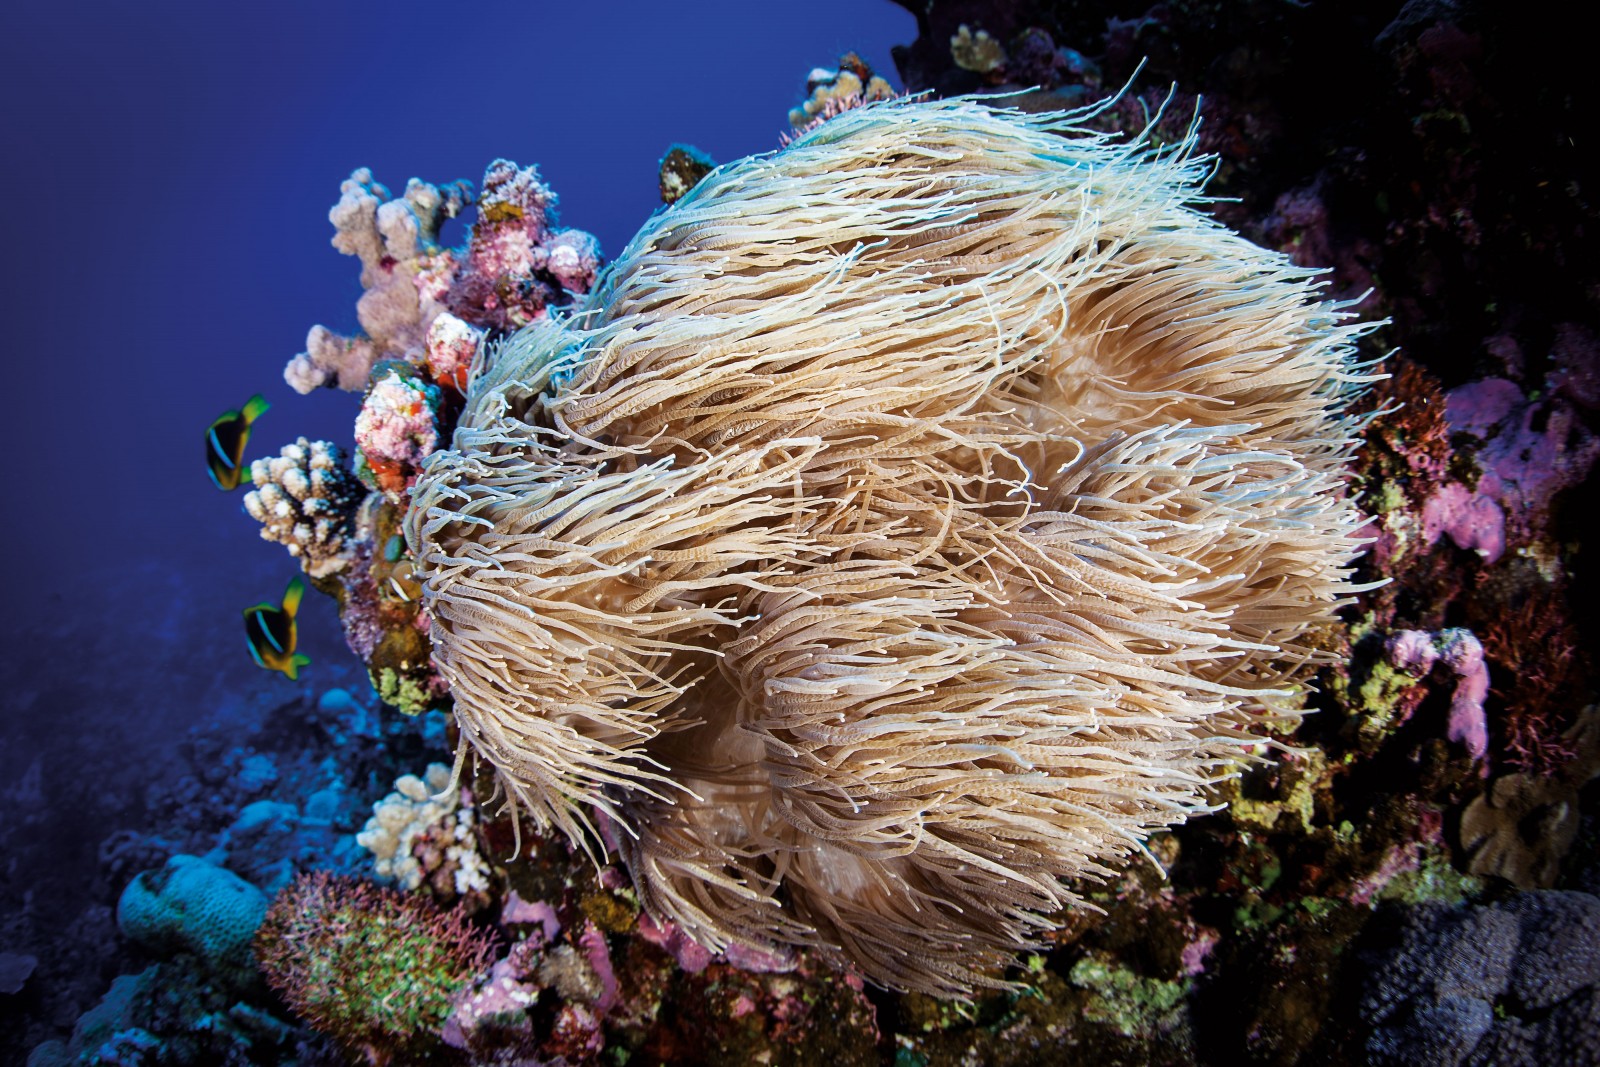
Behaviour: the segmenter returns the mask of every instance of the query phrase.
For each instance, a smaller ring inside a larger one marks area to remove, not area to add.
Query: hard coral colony
[[[465,747],[494,766],[509,799],[597,853],[617,842],[646,912],[679,925],[708,948],[805,946],[886,986],[948,994],[998,984],[997,969],[1040,940],[1082,876],[1106,876],[1151,833],[1212,809],[1206,786],[1233,773],[1273,723],[1293,717],[1319,628],[1348,596],[1358,521],[1342,479],[1359,421],[1346,408],[1367,377],[1351,356],[1362,327],[1316,294],[1309,273],[1229,232],[1192,207],[1202,167],[1184,153],[1106,139],[1077,127],[1083,114],[1023,115],[962,101],[885,103],[843,112],[782,150],[718,169],[646,226],[572,315],[533,325],[485,353],[450,448],[428,457],[403,523]]]

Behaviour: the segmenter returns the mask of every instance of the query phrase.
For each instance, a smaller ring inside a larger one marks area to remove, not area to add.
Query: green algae
[[[1074,964],[1067,976],[1069,983],[1093,994],[1084,1012],[1085,1018],[1110,1025],[1124,1036],[1133,1037],[1153,1031],[1170,1029],[1181,1021],[1181,1011],[1191,985],[1189,980],[1169,981],[1147,977],[1094,956],[1086,956]]]
[[[416,716],[434,706],[437,702],[415,678],[389,667],[383,667],[370,679],[383,701],[409,716]]]

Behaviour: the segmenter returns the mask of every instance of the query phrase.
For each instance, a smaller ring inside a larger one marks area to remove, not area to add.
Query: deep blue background
[[[243,690],[292,685],[248,661],[238,612],[279,593],[295,566],[204,474],[202,432],[214,417],[260,390],[272,403],[249,449],[254,458],[302,434],[349,444],[358,397],[329,390],[301,398],[280,377],[313,323],[354,332],[359,265],[331,248],[327,212],[350,170],[364,165],[396,192],[412,177],[474,180],[496,156],[536,164],[560,198],[562,224],[590,230],[613,255],[657,205],[656,162],[671,141],[691,141],[722,161],[775,147],[810,70],[853,48],[896,84],[888,46],[913,39],[913,18],[887,0],[811,0],[803,6],[734,0],[477,3],[10,3],[0,8],[0,173],[5,184],[3,446],[0,518],[6,594],[0,629],[0,780],[12,783],[43,754],[47,778],[91,777],[106,760],[137,766],[219,701]],[[330,601],[313,599],[304,624],[311,685],[333,685],[349,667]]]

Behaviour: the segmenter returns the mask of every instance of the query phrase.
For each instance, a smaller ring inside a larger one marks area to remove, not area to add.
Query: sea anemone
[[[1314,649],[1307,635],[1348,599],[1358,522],[1342,477],[1359,423],[1347,407],[1370,375],[1352,359],[1359,326],[1340,305],[1319,300],[1311,273],[1221,227],[1193,206],[1204,167],[1183,145],[1161,149],[1084,132],[1081,113],[1026,116],[963,100],[894,102],[847,111],[777,153],[722,166],[644,228],[573,316],[527,328],[481,359],[452,448],[430,456],[405,528],[433,619],[434,657],[452,689],[464,747],[493,765],[509,799],[596,853],[616,839],[644,907],[709,947],[803,945],[884,985],[948,995],[999,983],[998,968],[1038,941],[1083,877],[1109,877],[1150,833],[1213,809],[1206,787],[1236,771],[1271,724],[1293,717]]]

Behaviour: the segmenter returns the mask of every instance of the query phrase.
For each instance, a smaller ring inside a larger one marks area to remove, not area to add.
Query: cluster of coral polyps
[[[497,159],[487,170],[480,195],[464,180],[438,186],[413,178],[397,198],[362,168],[341,185],[341,198],[330,212],[336,249],[360,260],[363,294],[356,306],[362,334],[343,338],[318,325],[285,371],[286,382],[302,393],[324,386],[364,392],[354,429],[356,452],[353,475],[337,445],[303,440],[252,466],[255,490],[246,497],[246,510],[263,525],[262,537],[285,544],[320,588],[337,599],[348,643],[367,665],[383,699],[411,713],[442,699],[446,688],[429,664],[426,614],[421,612],[404,542],[395,536],[412,487],[428,455],[448,441],[477,355],[485,343],[534,322],[589,290],[600,266],[599,244],[589,233],[555,226],[555,197],[535,170]],[[441,245],[440,226],[475,206],[479,214],[464,246]]]
[[[351,472],[343,450],[331,442],[300,439],[282,448],[278,457],[258,459],[251,463],[250,473],[254,489],[246,494],[243,506],[252,517],[263,524],[262,538],[284,544],[291,555],[299,559],[304,570],[313,578],[329,577],[348,566],[352,554],[356,511],[367,490]]]

